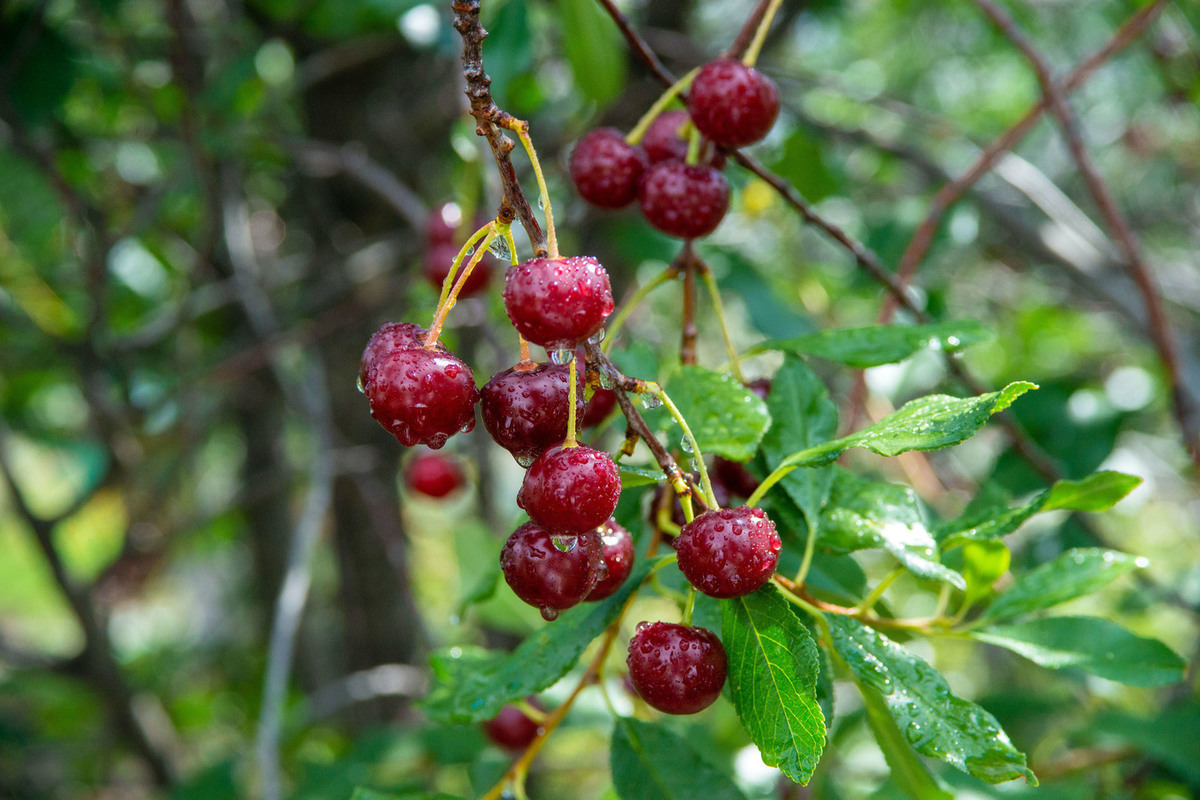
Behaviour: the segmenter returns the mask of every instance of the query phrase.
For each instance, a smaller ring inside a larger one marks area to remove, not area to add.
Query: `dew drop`
[[[547,607],[541,607],[539,610],[543,619],[549,622],[556,620],[560,613],[559,609]]]
[[[469,257],[473,255],[475,251],[475,247],[470,245],[465,252],[465,257]]]
[[[516,457],[517,462],[523,467],[526,468],[530,467],[535,459],[534,455],[524,454]]]
[[[589,343],[598,344],[604,340],[606,333],[606,328],[601,327],[598,331],[588,338]]]
[[[552,535],[551,540],[556,550],[566,553],[574,550],[578,542],[578,536],[568,536]]]
[[[648,393],[644,393],[640,396],[640,400],[643,407],[647,409],[655,409],[661,407],[662,403],[661,399],[654,395]]]
[[[361,374],[360,374],[356,380],[356,387],[359,393],[365,393],[365,386]]]
[[[501,237],[497,237],[491,242],[488,249],[496,257],[503,260],[511,260],[511,253],[506,240]]]
[[[568,348],[560,348],[549,351],[549,356],[552,363],[556,365],[563,365],[568,364],[573,356],[573,350]]]
[[[680,446],[682,451],[689,454],[694,452],[691,439],[685,436],[681,438]]]
[[[543,209],[544,211],[545,205],[545,200],[544,196],[539,196],[538,201],[538,205],[539,209]]]

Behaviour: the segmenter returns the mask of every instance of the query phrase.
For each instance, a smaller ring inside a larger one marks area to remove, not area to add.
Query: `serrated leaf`
[[[816,697],[816,686],[820,663],[816,644],[809,632],[771,584],[752,594],[722,603],[722,638],[729,660],[727,686],[738,715],[766,764],[776,767],[793,781],[806,784],[812,776],[825,743],[825,722]]]
[[[856,681],[879,693],[905,738],[921,754],[938,759],[992,784],[1023,777],[1031,784],[1036,784],[1036,778],[1026,766],[1025,756],[1015,749],[995,718],[977,705],[953,694],[944,678],[931,666],[898,644],[853,618],[831,614],[826,616],[834,649],[849,668]]]
[[[1080,480],[1060,480],[1032,499],[1028,504],[1008,509],[997,509],[989,514],[979,507],[972,508],[969,515],[937,526],[936,535],[943,544],[944,550],[959,546],[969,540],[996,539],[1013,532],[1036,513],[1052,510],[1100,511],[1109,509],[1141,483],[1141,478],[1113,471],[1100,471]]]
[[[993,622],[1014,619],[1098,591],[1120,576],[1149,565],[1148,560],[1115,551],[1096,548],[1078,548],[1067,551],[1052,561],[1041,565],[1020,576],[1010,588],[993,601],[981,616],[981,621]]]
[[[867,721],[891,771],[891,780],[913,800],[952,800],[953,795],[944,788],[912,748],[896,723],[880,693],[871,687],[859,684],[864,701]]]
[[[770,469],[774,469],[791,453],[826,442],[837,432],[837,410],[823,383],[801,359],[788,357],[774,377],[767,403],[773,422],[771,428],[763,438],[762,449]],[[781,483],[785,491],[802,511],[811,531],[817,528],[820,511],[828,496],[832,481],[832,473],[823,467],[791,472],[782,479]]]
[[[703,454],[719,455],[738,461],[745,461],[753,456],[764,433],[771,424],[771,417],[763,400],[728,375],[692,365],[680,367],[667,383],[667,390],[671,399],[687,422]],[[667,418],[664,424],[678,431],[673,421]]]
[[[1032,620],[1001,626],[994,626],[970,632],[971,638],[1008,649],[1040,665],[1051,669],[1078,668],[1100,677],[1134,686],[1149,687],[1166,685],[1182,679],[1185,662],[1173,651],[1158,640],[1140,637],[1105,619],[1094,617],[1074,617],[1064,616]]]
[[[909,571],[922,579],[946,581],[960,589],[966,588],[963,576],[941,563],[938,544],[925,525],[915,494],[908,487],[863,479],[844,469],[831,467],[834,478],[832,490],[821,518],[820,545],[843,553],[862,549],[881,548],[887,550]]]
[[[471,723],[491,719],[507,703],[545,689],[566,675],[583,651],[617,616],[626,599],[635,591],[652,566],[659,563],[660,559],[636,564],[633,573],[613,596],[597,604],[581,605],[569,610],[528,638],[511,653],[497,653],[470,648],[452,648],[435,653],[430,660],[436,679],[435,687],[420,705],[431,718],[443,723]]]
[[[620,800],[693,800],[698,797],[707,800],[745,800],[745,797],[729,777],[710,764],[686,741],[659,725],[628,718],[619,718],[614,729],[610,754],[612,778]]]
[[[556,6],[563,35],[561,45],[571,66],[576,86],[586,98],[603,105],[615,99],[625,86],[626,54],[619,32],[608,17],[597,4],[588,0],[558,0]]]
[[[859,368],[864,368],[899,362],[922,350],[930,349],[954,352],[994,338],[992,331],[974,320],[958,320],[924,325],[904,326],[898,325],[876,326],[824,331],[794,338],[771,340],[755,347],[752,352],[779,350],[798,355],[811,355]]]

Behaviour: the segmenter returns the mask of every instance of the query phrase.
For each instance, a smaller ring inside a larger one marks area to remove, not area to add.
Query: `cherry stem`
[[[754,66],[760,53],[768,31],[775,15],[782,3],[782,0],[772,0],[768,8],[755,32],[754,38],[742,58],[742,63],[749,67]]]
[[[513,705],[532,721],[540,725],[545,722],[547,716],[547,712],[533,705],[525,699],[521,699],[513,702]]]
[[[661,401],[672,417],[679,426],[691,448],[691,454],[697,463],[705,498],[706,504],[710,510],[719,509],[705,463],[697,441],[694,436],[686,420],[660,384],[656,382],[645,382],[645,391]],[[690,496],[681,498],[686,516],[690,502]]]
[[[638,145],[653,122],[690,84],[701,68],[697,67],[690,71],[670,86],[652,105],[625,137],[625,141],[631,145]]]
[[[476,231],[469,237],[460,250],[452,263],[451,268],[443,282],[441,292],[437,306],[438,311],[446,302],[451,289],[454,285],[459,268],[463,261],[473,251],[475,244],[491,230],[497,223],[493,221],[488,223]]]
[[[687,597],[683,611],[682,618],[682,624],[690,627],[692,619],[695,604],[696,594],[696,588],[689,583]]]
[[[881,598],[886,591],[894,582],[905,574],[906,570],[902,567],[897,566],[890,571],[877,585],[855,608],[856,612],[861,614],[870,612]]]
[[[529,156],[539,189],[539,193],[544,212],[547,231],[547,240],[548,254],[550,258],[559,258],[559,252],[551,202],[545,178],[535,149],[528,132],[528,122],[515,120],[513,124],[508,127],[517,135]]]
[[[533,364],[530,352],[530,347],[528,341],[518,333],[520,345],[520,364]]]
[[[698,261],[697,265],[702,279],[708,291],[730,361],[730,368],[736,380],[744,385],[746,381],[740,367],[740,359],[731,337],[726,316],[718,287],[710,269],[704,262]]]
[[[568,412],[567,435],[562,447],[566,449],[578,446],[577,439],[577,412],[576,408],[577,402],[577,373],[576,369],[577,355],[573,350],[568,366]]]
[[[474,268],[479,263],[490,244],[497,238],[499,223],[492,222],[480,230],[486,233],[463,271],[438,307],[424,344],[426,349],[431,349],[436,345],[446,318],[455,305],[458,296]],[[462,250],[443,286],[444,293],[447,287],[462,256],[478,235],[478,231]]]
[[[810,519],[805,514],[805,518],[808,525],[808,534],[805,543],[805,547],[802,559],[801,565],[798,570],[795,580],[796,583],[802,585],[804,582],[810,569],[815,552],[815,543],[818,537],[818,523],[816,519]]]
[[[607,326],[605,341],[601,343],[601,350],[606,353],[611,349],[617,334],[633,310],[657,287],[678,277],[680,271],[678,266],[674,263],[653,279],[640,287],[634,292]]]
[[[692,124],[690,131],[688,141],[688,146],[685,163],[689,165],[696,165],[699,161],[700,151],[702,140],[699,130]]]

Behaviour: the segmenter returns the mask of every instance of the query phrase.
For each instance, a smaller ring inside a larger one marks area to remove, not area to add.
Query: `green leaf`
[[[996,540],[982,540],[967,543],[962,549],[963,565],[963,576],[966,581],[966,590],[963,602],[965,606],[971,606],[988,594],[996,580],[1008,571],[1011,560],[1010,552],[1003,542]]]
[[[765,763],[778,768],[793,781],[806,784],[812,776],[825,743],[825,722],[816,697],[816,686],[820,663],[816,644],[809,632],[773,586],[769,585],[754,593],[722,603],[722,637],[729,659],[728,688],[737,713],[748,733],[759,749]]]
[[[921,754],[941,760],[991,784],[1023,777],[1031,784],[1036,784],[1036,778],[1026,766],[1025,756],[1015,749],[995,718],[977,705],[954,695],[943,677],[935,669],[912,653],[876,631],[849,617],[831,614],[826,616],[834,649],[847,665],[858,683],[880,693],[885,704],[909,743]]]
[[[1139,477],[1112,471],[1100,471],[1080,480],[1065,480],[1057,482],[1023,506],[984,513],[978,508],[961,518],[938,526],[936,534],[946,550],[959,546],[969,540],[996,539],[1013,532],[1036,513],[1050,510],[1101,511],[1109,509],[1142,482]]]
[[[1184,777],[1192,783],[1200,785],[1200,738],[1195,734],[1200,728],[1200,706],[1193,701],[1185,701],[1178,706],[1159,709],[1147,709],[1149,716],[1140,716],[1115,710],[1106,712],[1089,721],[1084,732],[1111,744],[1113,739],[1132,744],[1152,757],[1160,760],[1179,775]]]
[[[932,324],[911,326],[889,325],[824,331],[794,338],[771,340],[755,347],[751,352],[779,350],[798,355],[811,355],[859,368],[864,368],[899,362],[922,350],[930,349],[954,352],[975,344],[991,340],[995,335],[987,328],[974,320],[960,320]]]
[[[789,356],[774,377],[767,404],[773,424],[762,440],[762,449],[770,469],[777,467],[790,453],[826,442],[837,432],[837,410],[823,383],[801,359]],[[784,490],[800,508],[811,530],[816,528],[821,510],[828,496],[832,481],[832,473],[823,467],[811,470],[789,472],[781,481]]]
[[[586,98],[602,105],[609,103],[619,95],[624,87],[626,67],[626,53],[619,32],[605,13],[592,0],[557,0],[557,9],[562,32],[561,45],[571,66],[576,86]]]
[[[959,589],[967,588],[963,577],[941,563],[937,542],[924,524],[916,496],[910,488],[901,485],[869,481],[841,468],[827,468],[833,470],[834,480],[828,502],[822,514],[819,541],[822,546],[843,552],[874,548],[885,549],[913,574],[923,579],[947,581]]]
[[[690,744],[660,725],[623,717],[618,719],[613,734],[610,754],[612,778],[620,800],[692,800],[699,797],[708,800],[745,800],[745,797],[729,777],[704,760]]]
[[[719,455],[743,462],[753,456],[764,433],[771,424],[771,417],[763,400],[728,375],[689,364],[680,368],[669,380],[667,390],[671,399],[687,422],[703,453]],[[672,420],[667,417],[663,423],[677,431]]]
[[[971,632],[971,638],[1008,649],[1044,667],[1052,669],[1077,668],[1107,679],[1134,686],[1147,687],[1167,685],[1182,680],[1185,663],[1177,654],[1158,640],[1140,637],[1103,618],[1063,616],[1031,620],[1003,626],[994,626]]]
[[[1038,566],[1018,578],[1012,587],[998,597],[983,613],[981,620],[990,622],[1014,619],[1098,591],[1120,576],[1149,565],[1147,560],[1115,551],[1096,548],[1080,548],[1067,551],[1054,560]]]
[[[497,653],[471,648],[451,648],[439,651],[432,656],[431,663],[436,680],[435,687],[422,702],[422,707],[431,718],[443,723],[471,723],[491,719],[507,703],[545,689],[566,675],[583,651],[617,616],[626,599],[638,588],[651,567],[662,560],[658,559],[636,564],[632,575],[614,595],[598,604],[589,604],[575,607],[528,638],[511,653]]]
[[[954,796],[944,788],[912,748],[898,727],[881,694],[873,688],[859,684],[865,705],[867,721],[890,769],[892,781],[913,800],[951,800]]]
[[[350,800],[462,800],[457,796],[441,793],[411,793],[399,794],[384,793],[363,787],[357,787]]]
[[[664,481],[664,475],[661,469],[654,467],[640,467],[621,464],[618,468],[623,489],[646,485],[652,485]]]

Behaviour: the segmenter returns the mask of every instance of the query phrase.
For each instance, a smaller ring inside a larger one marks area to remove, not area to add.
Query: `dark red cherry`
[[[734,598],[754,592],[769,581],[778,563],[782,543],[773,523],[760,508],[742,507],[705,512],[684,526],[675,541],[679,568],[691,584],[700,592],[716,598]]]
[[[744,464],[718,456],[714,458],[712,469],[710,470],[714,484],[718,481],[726,488],[730,494],[743,498],[747,498],[751,496],[759,484],[759,480],[748,470]]]
[[[423,347],[427,331],[414,323],[402,323],[390,322],[384,324],[370,339],[362,355],[360,362],[359,383],[364,392],[370,372],[376,364],[393,351],[409,349],[418,349]],[[447,353],[447,349],[439,342],[434,345],[438,352]]]
[[[580,424],[585,428],[597,426],[608,417],[617,406],[617,400],[616,393],[611,389],[597,388],[587,403]]]
[[[755,69],[733,59],[721,59],[705,65],[696,76],[689,89],[688,106],[691,118],[696,127],[706,138],[723,147],[734,148],[751,144],[764,138],[774,124],[780,105],[778,90],[773,81]]]
[[[598,535],[593,530],[581,535],[556,536],[532,520],[520,526],[509,537],[500,554],[500,562],[506,582],[519,598],[540,610],[544,619],[553,620],[562,611],[583,601],[602,577],[604,566],[603,549]]]
[[[433,209],[426,218],[425,227],[425,238],[427,246],[443,244],[452,245],[461,233],[466,233],[463,229],[463,214],[457,203],[447,202]]]
[[[578,193],[591,204],[604,208],[617,209],[629,204],[637,197],[639,180],[647,164],[646,156],[642,149],[628,144],[620,132],[612,128],[601,128],[590,132],[577,143],[569,158],[569,173]]]
[[[442,454],[429,452],[415,454],[408,462],[404,471],[405,482],[410,489],[418,493],[434,498],[443,498],[461,487],[465,481],[462,470],[454,460]]]
[[[607,454],[582,445],[569,448],[554,446],[534,461],[528,469],[516,501],[534,520],[547,529],[560,534],[575,534],[593,531],[608,520],[615,510],[622,488],[618,468]]]
[[[536,737],[540,726],[516,706],[505,706],[495,717],[484,723],[484,731],[492,741],[501,747],[511,750],[524,750]],[[527,697],[527,702],[536,706],[535,700]]]
[[[586,598],[587,602],[605,599],[615,593],[627,579],[632,569],[635,555],[632,537],[628,531],[611,518],[597,530],[602,545],[606,574],[597,584]]]
[[[504,298],[507,314],[520,334],[528,341],[551,350],[570,349],[598,332],[613,309],[613,297],[607,273],[595,258],[588,256],[562,258],[536,258],[509,268],[505,279]]]
[[[729,184],[721,172],[713,167],[687,164],[681,161],[669,160],[652,165],[645,174],[640,187],[639,200],[643,215],[652,226],[665,233],[682,238],[694,238],[706,235],[716,229],[725,215],[729,205],[730,193]]]
[[[726,679],[727,659],[724,647],[718,637],[707,629],[663,622],[639,623],[629,646],[627,661],[631,680],[638,694],[652,707],[669,714],[694,714],[710,706],[720,694]]]
[[[494,375],[481,391],[481,415],[486,428],[494,440],[512,454],[526,468],[541,454],[566,438],[568,418],[569,366],[541,364],[526,366],[518,365]],[[577,416],[584,416],[583,388],[581,380],[577,385]]]
[[[678,135],[689,118],[687,112],[680,110],[662,112],[646,130],[641,143],[647,157],[651,163],[672,159],[680,161],[686,160],[688,148],[688,140]]]
[[[475,424],[474,405],[479,397],[470,368],[455,356],[446,352],[418,348],[392,351],[369,370],[365,388],[372,416],[404,445],[425,444],[433,449],[440,449],[451,435],[472,430]]]

